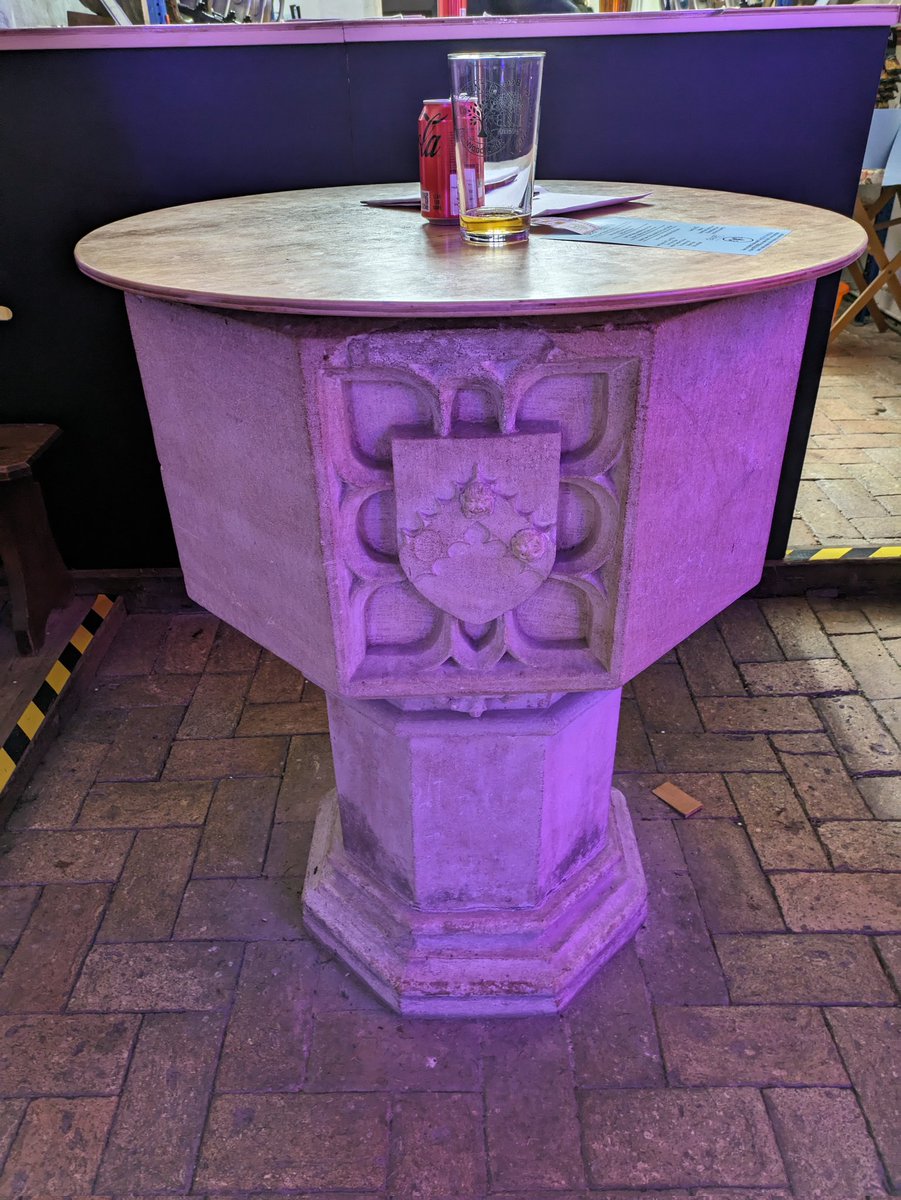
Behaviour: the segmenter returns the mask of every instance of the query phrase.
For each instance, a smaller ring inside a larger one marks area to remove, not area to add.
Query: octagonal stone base
[[[613,789],[606,846],[539,906],[525,909],[425,912],[404,901],[344,853],[336,792],[324,799],[317,819],[304,890],[304,921],[312,934],[330,948],[388,1004],[401,1013],[434,1016],[490,1016],[550,1013],[560,1011],[602,965],[634,935],[647,914],[646,886],[634,834],[623,795]]]
[[[329,795],[318,817],[304,891],[304,919],[310,931],[337,954],[394,1008],[404,1013],[477,1015],[556,1012],[635,931],[645,915],[646,885],[623,796],[610,789],[620,693],[614,692],[533,699],[535,708],[510,700],[476,718],[445,710],[415,711],[382,702],[328,701],[338,790]]]

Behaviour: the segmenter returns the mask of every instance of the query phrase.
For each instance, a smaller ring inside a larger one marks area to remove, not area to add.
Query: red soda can
[[[419,154],[422,216],[432,222],[444,224],[458,223],[459,213],[452,108],[450,99],[424,100],[419,120]]]

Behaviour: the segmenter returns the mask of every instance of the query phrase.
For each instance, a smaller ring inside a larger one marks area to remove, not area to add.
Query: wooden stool
[[[869,254],[873,257],[878,269],[876,277],[868,284],[861,269],[856,262],[849,265],[848,269],[859,291],[858,295],[833,323],[830,330],[830,342],[847,326],[862,309],[868,308],[878,330],[883,333],[887,328],[887,323],[875,300],[876,294],[885,286],[889,287],[897,303],[901,308],[901,282],[897,274],[901,267],[901,251],[889,260],[879,236],[880,231],[900,223],[901,217],[878,223],[876,219],[877,215],[888,202],[898,195],[901,185],[891,185],[882,188],[876,200],[866,204],[858,197],[855,207],[854,217],[867,233]]]
[[[0,425],[0,551],[11,595],[13,628],[19,653],[28,654],[39,650],[44,641],[47,619],[53,610],[66,604],[73,594],[73,583],[64,565],[50,529],[40,485],[32,478],[31,465],[61,433],[57,426],[46,424]]]

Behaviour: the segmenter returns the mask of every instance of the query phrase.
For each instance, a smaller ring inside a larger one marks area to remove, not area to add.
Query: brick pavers
[[[303,930],[298,900],[317,804],[334,783],[322,694],[291,668],[201,612],[128,617],[94,687],[38,772],[0,843],[0,1198],[189,1196],[214,1200],[487,1200],[861,1200],[900,1193],[898,1060],[901,1037],[901,748],[891,730],[900,694],[901,604],[858,596],[742,600],[633,682],[624,705],[617,783],[629,802],[650,885],[650,916],[636,937],[557,1017],[454,1022],[405,1018],[389,1012]],[[666,779],[703,801],[703,811],[685,821],[652,794]]]
[[[306,1084],[307,1090],[320,1092],[419,1091],[475,1091],[480,1087],[479,1031],[473,1022],[401,1020],[385,1012],[317,1014],[309,1058]]]
[[[745,1006],[703,1006],[659,1007],[657,1017],[669,1082],[679,1086],[728,1086],[736,1084],[761,1087],[783,1084],[801,1086],[826,1085],[845,1086],[848,1080],[820,1012],[810,1007]]]
[[[641,1181],[645,1186],[658,1188],[670,1186],[777,1187],[785,1183],[785,1172],[760,1092],[754,1088],[734,1087],[708,1088],[670,1088],[664,1089],[627,1089],[586,1092],[582,1097],[582,1116],[586,1153],[593,1187],[623,1188]]]
[[[729,994],[733,1004],[868,1005],[895,1005],[897,997],[876,956],[872,940],[861,935],[791,935],[776,934],[759,936],[721,935],[715,939],[717,952],[727,979]]]
[[[585,1168],[580,1141],[579,1114],[564,1022],[540,1017],[529,1022],[500,1020],[488,1023],[484,1031],[486,1120],[489,1172],[495,1190],[507,1192],[582,1188],[585,1183]]]
[[[901,1188],[901,1139],[897,1136],[901,1125],[901,1074],[898,1070],[898,1047],[901,1040],[901,1014],[896,1010],[873,1010],[861,1008],[834,1009],[828,1017],[841,1054],[856,1089],[874,1137],[881,1152],[891,1181],[895,1188]]]
[[[166,942],[110,944],[95,947],[89,954],[69,1004],[68,1011],[137,1011],[221,1010],[230,1003],[237,978],[243,947],[234,943],[186,942]]]
[[[652,997],[658,1003],[714,1004],[727,1002],[726,984],[703,915],[695,886],[690,876],[671,820],[639,822],[636,829],[647,876],[655,880],[655,886],[649,889],[649,918],[636,937],[636,946]]]
[[[884,542],[901,543],[901,338],[894,332],[878,333],[872,325],[850,327],[830,348],[823,373],[791,531],[790,547],[805,547],[835,544],[849,546]]]
[[[14,1200],[26,1196],[50,1196],[57,1193],[60,1178],[66,1178],[73,1190],[88,1192],[98,1169],[117,1102],[115,1098],[90,1098],[68,1099],[46,1098],[33,1101],[19,1131],[14,1148],[9,1155],[0,1188],[0,1198]]]
[[[846,1090],[819,1088],[793,1089],[780,1088],[771,1090],[765,1095],[794,1195],[812,1200],[840,1200],[844,1197],[874,1200],[887,1194],[884,1189],[885,1175],[854,1094]]]
[[[657,1037],[652,1002],[635,948],[630,946],[616,956],[602,974],[592,979],[567,1009],[566,1017],[576,1084],[581,1087],[616,1086],[655,1086],[664,1083],[664,1070]]]
[[[81,886],[45,885],[29,922],[7,962],[0,980],[0,1013],[52,1012],[63,1009],[95,934],[107,901],[109,889],[106,884],[86,884]]]
[[[76,819],[88,790],[96,778],[99,767],[105,757],[108,747],[102,744],[90,743],[64,744],[54,746],[44,762],[39,786],[29,784],[18,807],[7,822],[10,829],[51,829],[69,826]]]
[[[247,946],[218,1072],[217,1087],[220,1091],[250,1092],[261,1091],[297,1091],[303,1086],[311,1040],[317,956],[316,949],[306,942],[277,943],[257,942]]]
[[[201,1195],[232,1189],[249,1190],[262,1184],[270,1189],[293,1191],[381,1190],[385,1185],[388,1163],[390,1102],[387,1093],[315,1095],[292,1093],[258,1094],[216,1096],[209,1114],[197,1174]]]
[[[222,1013],[190,1012],[186,1013],[154,1013],[145,1015],[98,1174],[97,1187],[100,1193],[173,1191],[186,1192],[191,1184],[199,1142],[204,1127],[225,1021]]]
[[[190,828],[151,828],[138,830],[97,936],[97,941],[149,941],[170,938],[185,887],[190,875],[198,840],[198,830]],[[159,863],[167,864],[164,872],[157,870]]]
[[[19,1097],[117,1095],[121,1088],[140,1021],[138,1016],[115,1014],[65,1015],[0,1016],[0,1096]]]
[[[453,1193],[457,1200],[478,1200],[486,1195],[488,1186],[485,1163],[482,1098],[477,1094],[420,1093],[401,1097],[394,1106],[392,1117],[392,1146],[388,1176],[388,1193],[397,1196],[432,1196],[446,1194],[449,1181],[453,1179]]]

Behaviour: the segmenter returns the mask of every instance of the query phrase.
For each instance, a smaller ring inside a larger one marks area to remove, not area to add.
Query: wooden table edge
[[[860,242],[855,250],[814,266],[764,278],[661,293],[645,292],[612,296],[562,298],[548,301],[522,301],[511,299],[448,302],[332,301],[324,299],[294,300],[204,292],[147,285],[86,266],[80,258],[79,249],[90,233],[75,246],[75,259],[80,271],[89,278],[129,294],[146,298],[209,308],[303,316],[427,319],[434,318],[486,318],[503,316],[508,318],[596,312],[610,312],[691,304],[772,290],[828,275],[843,268],[860,256],[868,243],[862,229]]]

